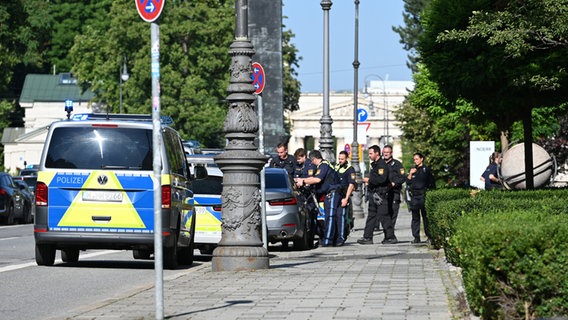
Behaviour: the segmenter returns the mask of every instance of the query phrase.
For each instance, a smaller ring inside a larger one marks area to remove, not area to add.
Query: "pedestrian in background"
[[[316,167],[316,172],[313,176],[306,178],[296,178],[295,182],[298,187],[309,185],[315,185],[317,199],[324,197],[324,208],[325,218],[324,223],[323,242],[322,246],[326,247],[331,245],[342,246],[346,240],[341,237],[342,232],[338,232],[339,228],[340,211],[338,209],[341,199],[339,192],[340,184],[335,177],[335,170],[323,158],[319,150],[314,150],[309,153],[309,158]]]
[[[372,145],[368,150],[371,163],[371,168],[369,172],[369,177],[363,178],[363,182],[367,184],[367,188],[369,193],[369,204],[368,213],[363,236],[357,242],[360,244],[373,244],[373,232],[377,223],[378,218],[385,230],[384,235],[383,244],[394,244],[398,242],[394,236],[394,232],[389,214],[388,215],[387,194],[390,183],[388,176],[389,169],[385,161],[381,157],[380,147],[376,145]]]
[[[354,167],[348,162],[349,154],[345,151],[341,151],[338,156],[338,163],[336,164],[335,169],[339,174],[341,183],[341,193],[342,197],[339,210],[341,211],[341,215],[344,222],[344,233],[343,238],[346,238],[349,234],[354,225],[352,207],[351,196],[356,187],[356,173]]]
[[[485,185],[485,190],[499,189],[502,187],[501,182],[498,177],[498,172],[500,164],[501,164],[502,158],[499,152],[493,152],[489,159],[489,164],[484,172],[480,178],[480,180],[484,181]]]
[[[420,219],[422,218],[424,227],[424,231],[427,237],[430,238],[429,223],[425,207],[425,203],[426,189],[435,189],[435,180],[430,168],[424,165],[424,155],[417,152],[413,156],[415,166],[410,169],[406,182],[409,188],[410,196],[411,196],[410,207],[412,214],[411,226],[412,234],[414,238],[411,242],[416,244],[421,242],[420,235]]]

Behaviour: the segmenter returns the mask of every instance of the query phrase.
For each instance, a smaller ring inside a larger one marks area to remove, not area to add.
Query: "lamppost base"
[[[268,251],[263,247],[227,246],[219,246],[213,251],[212,266],[212,271],[249,271],[265,269],[269,269],[269,264]]]
[[[361,191],[356,190],[358,191],[354,191],[351,198],[353,203],[353,217],[356,218],[364,218],[365,214],[363,208],[363,204]]]

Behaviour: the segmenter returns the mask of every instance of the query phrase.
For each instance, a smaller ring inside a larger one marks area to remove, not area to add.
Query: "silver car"
[[[291,181],[285,169],[277,168],[265,168],[266,200],[266,213],[268,240],[271,243],[281,242],[283,246],[288,246],[288,242],[293,241],[294,249],[301,250],[310,249],[313,243],[310,243],[309,230],[307,219],[307,214],[305,210],[300,210],[300,204],[297,200]]]

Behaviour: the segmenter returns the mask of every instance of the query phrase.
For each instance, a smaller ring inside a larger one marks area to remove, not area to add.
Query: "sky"
[[[404,0],[360,0],[359,7],[359,31],[358,60],[360,64],[358,72],[359,78],[358,84],[359,90],[363,89],[366,80],[391,80],[412,81],[412,74],[406,65],[408,52],[404,50],[398,34],[392,31],[392,27],[403,25]],[[298,78],[302,84],[301,92],[323,92],[323,36],[324,14],[320,4],[322,0],[282,0],[285,30],[291,30],[295,35],[292,42],[298,50],[299,56],[303,58],[299,63]],[[348,90],[353,92],[354,84],[354,70],[353,66],[355,46],[355,0],[332,0],[332,6],[329,12],[329,28],[330,90],[335,91]]]

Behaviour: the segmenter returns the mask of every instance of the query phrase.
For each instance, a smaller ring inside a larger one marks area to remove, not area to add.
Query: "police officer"
[[[385,161],[389,168],[389,176],[390,184],[387,195],[387,198],[389,215],[391,218],[393,229],[395,228],[401,201],[401,194],[402,186],[406,181],[406,177],[404,168],[401,162],[397,160],[392,157],[393,149],[391,145],[385,145],[383,148],[383,158]]]
[[[338,163],[336,164],[335,169],[339,174],[341,183],[341,193],[342,197],[340,207],[342,219],[344,222],[344,227],[342,229],[344,233],[343,238],[345,238],[349,235],[350,231],[353,227],[354,222],[353,219],[352,204],[350,200],[352,194],[356,187],[356,173],[354,168],[349,164],[348,160],[349,154],[345,151],[341,151],[338,156]]]
[[[415,244],[421,242],[420,237],[420,218],[422,217],[425,233],[428,238],[430,237],[429,224],[425,208],[425,198],[426,190],[429,189],[435,188],[435,180],[430,168],[424,165],[424,155],[417,152],[413,156],[415,167],[411,168],[407,177],[407,184],[409,188],[411,196],[410,206],[412,214],[411,226],[412,234],[414,238],[411,242]]]
[[[363,237],[357,241],[360,244],[373,244],[373,232],[377,223],[378,218],[385,229],[384,234],[383,244],[394,244],[398,242],[394,235],[394,230],[392,226],[391,220],[388,214],[387,194],[390,183],[388,176],[389,174],[389,169],[386,163],[381,157],[380,146],[374,145],[369,148],[369,157],[371,161],[371,169],[368,177],[363,178],[363,182],[367,184],[370,195],[368,214],[365,226]]]
[[[317,218],[320,212],[318,200],[316,199],[313,187],[307,186],[298,187],[298,178],[307,178],[313,176],[316,171],[316,166],[307,157],[306,151],[302,148],[298,148],[294,153],[298,165],[295,170],[294,177],[298,202],[300,203],[302,209],[306,210],[307,221],[309,228],[308,234],[310,247],[314,247],[314,240],[316,233],[321,239],[323,232],[317,222]]]
[[[295,169],[298,165],[296,159],[292,155],[288,154],[288,146],[284,143],[279,143],[277,147],[277,151],[278,155],[273,157],[270,164],[271,167],[282,168],[286,169],[291,180],[294,176]]]
[[[299,148],[293,153],[297,163],[294,173],[294,178],[306,178],[313,175],[316,167],[307,156],[305,149]]]
[[[327,161],[324,161],[320,151],[314,150],[309,153],[309,157],[316,167],[316,172],[314,176],[306,178],[297,178],[295,183],[299,186],[310,185],[315,185],[318,199],[324,196],[324,207],[325,217],[323,237],[323,242],[322,246],[330,246],[334,244],[341,247],[344,243],[345,239],[341,237],[341,232],[338,231],[338,222],[340,218],[340,212],[338,209],[341,199],[339,192],[340,185],[339,181],[335,181],[335,174],[334,170]]]

